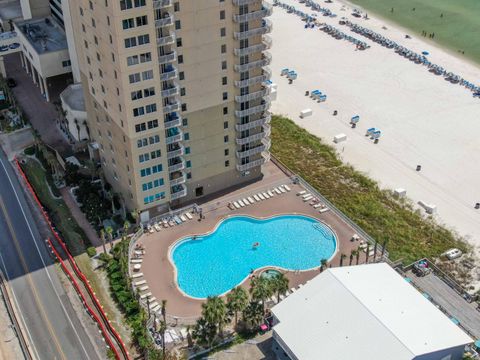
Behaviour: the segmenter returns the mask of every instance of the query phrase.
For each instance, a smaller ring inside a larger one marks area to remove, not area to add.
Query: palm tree
[[[108,236],[110,245],[110,249],[112,249],[113,245],[113,228],[110,226],[108,226],[105,230]]]
[[[162,357],[164,360],[165,356],[166,346],[165,339],[165,335],[167,328],[167,324],[162,320],[160,320],[159,323],[158,331],[161,337],[162,347]]]
[[[215,324],[212,324],[202,317],[196,321],[192,334],[193,338],[201,345],[206,345],[210,347],[214,340],[216,335],[216,328]]]
[[[373,261],[375,262],[377,254],[377,250],[378,244],[377,240],[375,240],[374,249],[374,253],[373,257],[374,255]]]
[[[243,287],[238,286],[232,290],[227,296],[227,303],[226,305],[229,312],[234,315],[235,323],[236,327],[238,323],[238,313],[243,311],[248,304],[248,295],[246,291]]]
[[[344,266],[343,265],[343,262],[346,257],[347,257],[346,255],[342,253],[340,259],[340,267]]]
[[[322,271],[327,267],[327,263],[328,263],[327,259],[322,259],[321,262],[320,272],[324,272]]]
[[[263,311],[265,311],[265,301],[273,295],[273,291],[270,280],[267,278],[259,276],[261,277],[256,277],[251,280],[250,289],[250,293],[254,301],[260,301],[262,306]]]
[[[103,251],[104,253],[108,252],[106,251],[105,238],[105,232],[103,228],[100,231],[100,237],[102,241]]]
[[[125,239],[128,233],[128,229],[130,228],[130,223],[127,221],[125,221],[123,225],[123,236]]]
[[[273,292],[275,292],[277,296],[277,303],[281,302],[280,301],[280,296],[285,294],[288,291],[289,287],[289,280],[283,273],[279,273],[273,277],[271,281],[272,287]]]
[[[256,301],[253,301],[249,303],[249,305],[244,309],[243,314],[243,318],[248,328],[253,328],[257,326],[263,321],[264,311],[262,304]]]
[[[370,245],[371,244],[367,243],[367,246],[365,250],[366,250],[366,262],[368,265],[369,255],[370,249]]]
[[[213,297],[208,297],[206,302],[202,304],[202,316],[208,323],[218,327],[218,332],[221,337],[223,333],[223,327],[226,322],[227,316],[227,311],[226,306],[223,300],[217,296]]]

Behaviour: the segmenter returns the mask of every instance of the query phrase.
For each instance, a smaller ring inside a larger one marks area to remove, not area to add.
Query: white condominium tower
[[[265,18],[272,12],[271,5],[257,0],[70,0],[70,13],[88,117],[89,133],[106,178],[121,196],[128,208],[144,212],[144,218],[166,211],[170,206],[178,206],[262,178],[261,166],[269,159],[270,138],[269,87],[270,71],[267,67],[270,61],[270,54],[266,52],[272,43],[267,34],[271,29],[271,22]]]

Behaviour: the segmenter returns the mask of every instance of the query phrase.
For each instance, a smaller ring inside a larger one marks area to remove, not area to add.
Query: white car
[[[445,252],[445,256],[450,260],[452,260],[458,258],[462,255],[462,251],[458,249],[454,248]]]

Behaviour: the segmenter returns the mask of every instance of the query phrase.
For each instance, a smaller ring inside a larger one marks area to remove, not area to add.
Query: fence
[[[294,182],[297,181],[309,192],[319,199],[322,202],[333,212],[346,223],[355,230],[355,232],[363,238],[372,245],[375,245],[376,241],[367,233],[355,223],[347,216],[341,211],[337,208],[327,199],[322,195],[305,180],[300,176],[295,173],[273,155],[271,155],[271,161],[284,172],[287,176],[291,177]],[[389,256],[388,251],[383,249],[382,245],[377,243],[377,247],[378,251],[383,253],[385,258]]]

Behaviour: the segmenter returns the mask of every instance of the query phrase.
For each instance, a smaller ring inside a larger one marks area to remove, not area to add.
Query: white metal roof
[[[468,344],[473,341],[456,325],[388,265],[381,263],[328,269],[274,307],[272,311],[280,323],[273,328],[277,334],[299,360],[318,360],[320,356],[331,360],[348,358],[345,353],[355,354],[355,359],[366,360],[378,359],[401,360],[411,359],[419,355]]]

